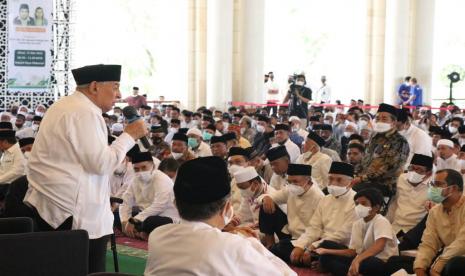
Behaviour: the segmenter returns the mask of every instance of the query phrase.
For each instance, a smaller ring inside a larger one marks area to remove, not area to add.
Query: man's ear
[[[92,81],[89,85],[89,92],[92,94],[96,94],[98,89],[98,83],[96,81]]]

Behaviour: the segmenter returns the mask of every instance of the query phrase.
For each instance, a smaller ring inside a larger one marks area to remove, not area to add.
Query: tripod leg
[[[115,272],[119,272],[119,267],[117,253],[116,242],[115,235],[113,232],[110,237],[111,245],[111,249],[113,254],[114,266]]]

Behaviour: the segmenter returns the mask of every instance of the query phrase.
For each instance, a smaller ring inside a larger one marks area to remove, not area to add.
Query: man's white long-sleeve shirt
[[[127,151],[133,147],[135,143],[134,139],[126,133],[121,134],[109,147],[107,143],[107,129],[102,114],[102,110],[80,92],[76,92],[53,104],[46,114],[42,122],[29,159],[27,178],[29,182],[29,189],[24,201],[34,206],[41,217],[51,226],[56,228],[62,224],[68,217],[73,216],[72,229],[86,229],[91,239],[96,239],[112,233],[113,219],[109,199],[110,195],[109,176],[123,160]]]
[[[21,176],[25,175],[26,164],[26,160],[17,142],[8,149],[4,151],[0,159],[0,184],[8,184],[12,182]]]

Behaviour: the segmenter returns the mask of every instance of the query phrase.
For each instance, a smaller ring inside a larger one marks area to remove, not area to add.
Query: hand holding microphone
[[[148,132],[145,123],[142,119],[138,114],[136,109],[132,106],[126,106],[122,111],[124,116],[128,121],[128,125],[125,127],[124,132],[125,132],[132,136],[134,140],[140,139],[140,140],[145,148],[147,149],[151,146],[150,145],[146,136]]]

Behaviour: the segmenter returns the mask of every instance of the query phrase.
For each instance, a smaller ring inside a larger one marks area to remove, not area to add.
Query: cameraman
[[[312,100],[312,92],[310,88],[306,87],[306,80],[305,75],[302,74],[295,76],[294,81],[290,86],[289,90],[283,102],[284,103],[289,103],[289,116],[296,116],[300,118],[302,127],[307,128],[308,103]]]

